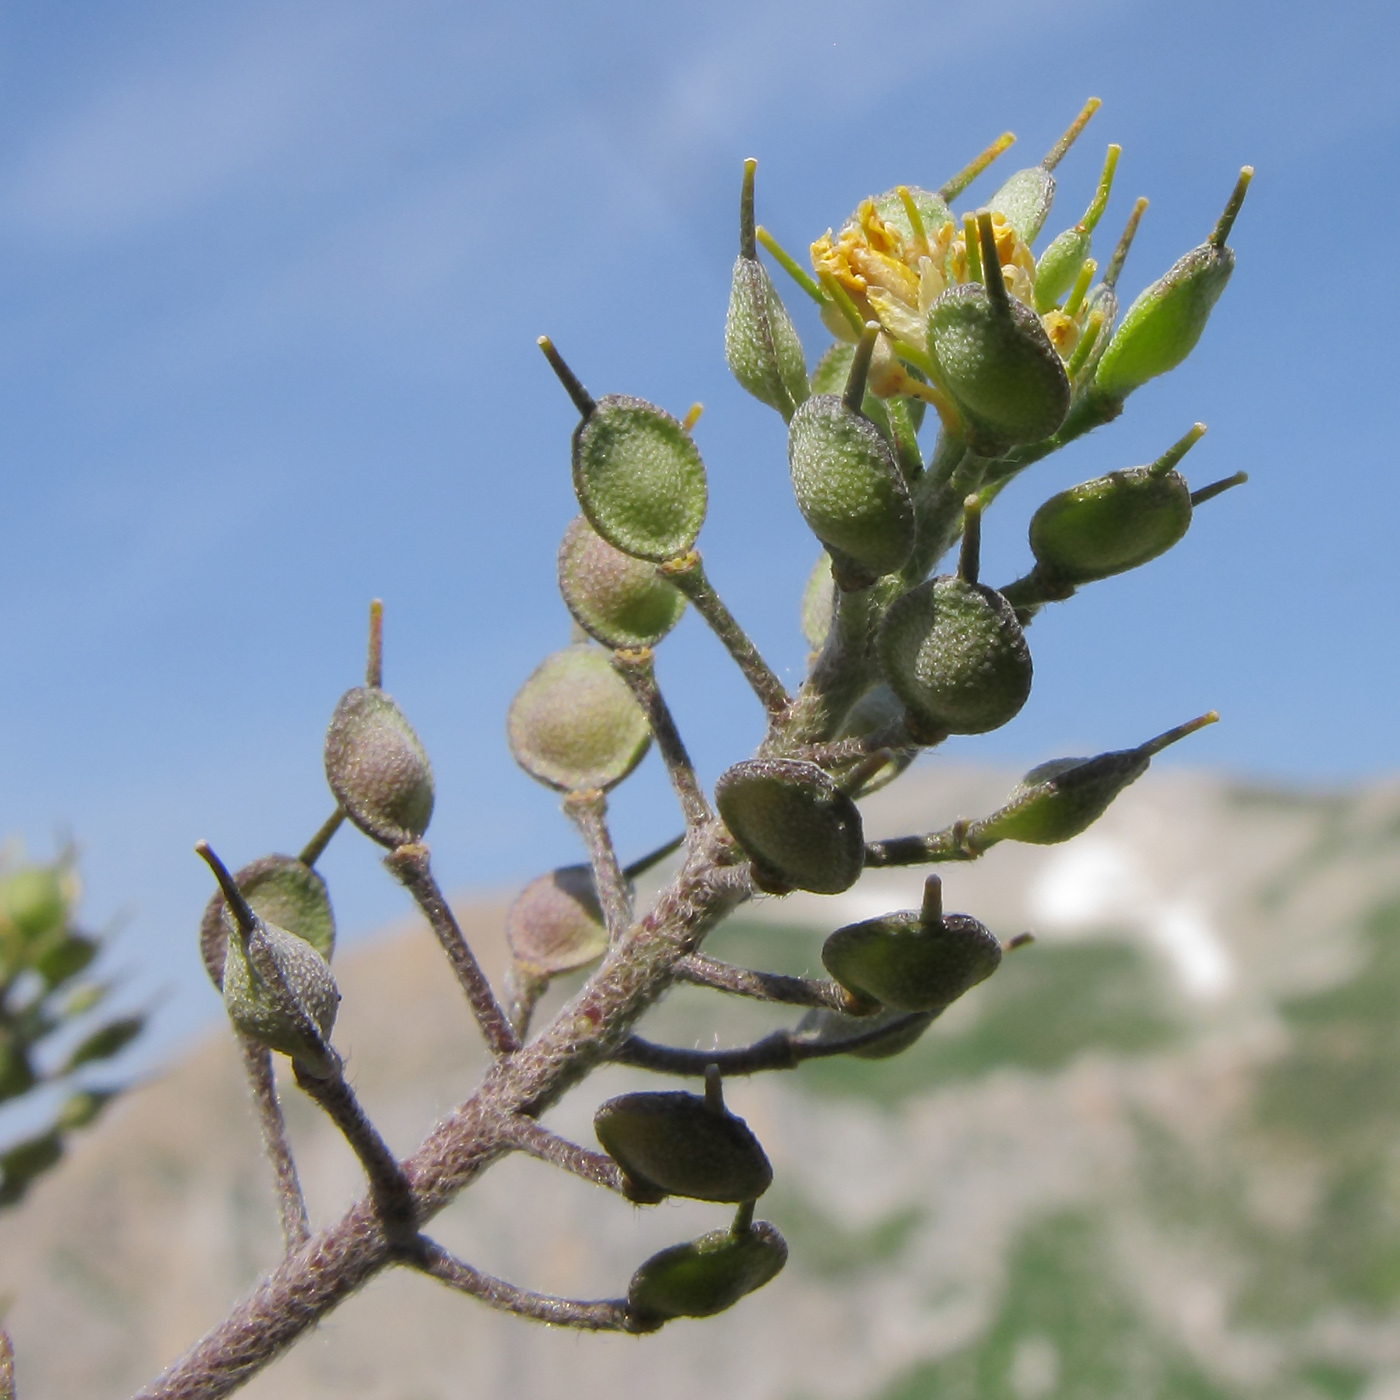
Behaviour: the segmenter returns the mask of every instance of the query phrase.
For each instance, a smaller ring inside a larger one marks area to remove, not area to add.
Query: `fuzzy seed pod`
[[[766,888],[776,890],[799,889],[830,894],[840,893],[856,882],[864,863],[864,838],[860,814],[851,798],[817,765],[797,760],[760,759],[741,761],[722,774],[715,787],[716,806],[732,835],[750,858],[756,879]]]
[[[1090,250],[1092,235],[1107,203],[1121,147],[1110,145],[1097,190],[1084,216],[1076,225],[1057,236],[1037,259],[1034,289],[1034,306],[1037,313],[1044,314],[1059,303],[1073,285]]]
[[[628,1289],[628,1307],[640,1317],[661,1322],[674,1317],[706,1317],[722,1312],[775,1277],[787,1262],[787,1245],[777,1230],[768,1222],[754,1222],[746,1231],[717,1230],[692,1241],[666,1249],[647,1260],[634,1274]]]
[[[800,339],[766,270],[756,258],[740,255],[735,262],[725,328],[725,358],[738,383],[761,402],[777,410],[787,422],[807,394],[807,372]]]
[[[741,1203],[758,1199],[772,1182],[772,1169],[760,1144],[743,1120],[721,1108],[712,1107],[705,1098],[683,1092],[630,1093],[606,1101],[595,1114],[594,1125],[599,1142],[641,1189],[639,1196],[650,1201],[666,1194],[716,1202]]]
[[[1006,180],[989,202],[989,208],[1002,214],[1026,243],[1032,243],[1041,230],[1051,208],[1056,186],[1053,171],[1100,105],[1099,99],[1091,98],[1071,125],[1038,165],[1017,171]]]
[[[418,737],[392,698],[378,687],[364,686],[347,691],[337,706],[327,731],[324,749],[325,772],[332,791],[351,822],[381,845],[392,848],[420,840],[429,823],[434,805],[434,784],[429,760]]]
[[[603,645],[616,649],[653,647],[677,624],[687,602],[673,584],[659,575],[654,565],[617,550],[594,531],[584,516],[577,516],[567,528],[558,555],[558,583],[567,608],[581,627]]]
[[[945,225],[953,222],[953,216],[945,200],[936,193],[917,186],[904,186],[905,191],[919,216],[925,237],[934,235]],[[916,236],[900,187],[895,187],[874,198],[874,208],[881,221],[891,226],[907,241]],[[852,223],[859,221],[859,211],[855,211],[847,222]]]
[[[800,625],[804,639],[813,651],[820,651],[824,644],[831,625],[834,607],[835,584],[831,569],[830,555],[823,551],[812,569],[804,589],[800,606]]]
[[[941,576],[910,590],[890,605],[876,643],[884,676],[907,709],[917,729],[930,733],[972,734],[997,729],[1016,715],[1031,692],[1032,659],[1013,609],[996,590],[952,576]]]
[[[232,877],[257,916],[307,941],[328,963],[333,953],[336,931],[326,883],[314,869],[291,857],[273,854],[254,861],[238,870]],[[221,988],[228,942],[237,925],[221,891],[207,903],[200,925],[200,950],[207,973],[216,986]]]
[[[617,785],[634,769],[647,750],[651,737],[646,717],[624,681],[613,671],[606,653],[591,644],[578,644],[551,654],[533,672],[512,700],[507,719],[508,742],[514,759],[536,780],[562,791],[607,790]]]
[[[576,865],[559,868],[530,882],[515,900],[506,915],[506,935],[516,965],[532,976],[547,977],[580,968],[598,959],[608,948],[608,935],[589,866]]]
[[[850,991],[873,998],[892,1010],[907,1012],[938,1012],[993,973],[1001,961],[1001,944],[979,921],[965,914],[942,914],[939,877],[931,876],[927,884],[923,910],[904,911],[846,926],[829,936],[822,950],[823,963],[834,978]]]

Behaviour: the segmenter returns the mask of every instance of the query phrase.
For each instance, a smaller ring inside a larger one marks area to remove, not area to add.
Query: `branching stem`
[[[262,1045],[240,1033],[237,1037],[256,1110],[266,1155],[273,1170],[281,1229],[286,1253],[290,1254],[301,1248],[310,1235],[306,1206],[276,1090],[271,1053]]]
[[[550,1131],[533,1119],[515,1115],[506,1126],[506,1138],[514,1146],[532,1156],[556,1166],[594,1184],[625,1195],[626,1176],[612,1157],[576,1145]]]
[[[808,1007],[821,1007],[857,1015],[872,1009],[836,982],[757,971],[732,965],[701,954],[691,954],[678,961],[675,967],[675,980],[767,1002]]]
[[[656,680],[653,654],[650,649],[615,651],[612,659],[614,668],[626,682],[644,711],[683,813],[687,828],[703,824],[712,814],[670,710]]]
[[[563,810],[576,827],[585,845],[593,875],[593,880],[611,942],[616,942],[633,922],[633,912],[626,879],[619,866],[606,817],[606,796],[599,789],[569,793],[563,801]]]

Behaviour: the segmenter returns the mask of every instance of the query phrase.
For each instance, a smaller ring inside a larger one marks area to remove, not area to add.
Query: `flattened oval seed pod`
[[[743,1120],[725,1110],[712,1109],[702,1097],[678,1091],[631,1093],[608,1100],[596,1111],[594,1125],[599,1142],[635,1182],[658,1193],[718,1202],[741,1203],[758,1199],[772,1182],[772,1170],[763,1149]]]
[[[324,757],[327,780],[340,805],[353,823],[378,843],[390,848],[420,840],[429,823],[435,799],[431,765],[420,741],[393,699],[380,688],[365,686],[348,691],[336,707],[326,734]]]
[[[715,798],[720,815],[753,864],[756,875],[773,887],[802,889],[818,893],[840,893],[856,882],[864,863],[864,838],[860,814],[854,803],[819,766],[798,760],[759,759],[740,762],[722,774],[716,785]]]
[[[651,403],[630,396],[608,395],[598,400],[593,411],[582,419],[573,437],[573,482],[580,506],[595,530],[617,549],[638,558],[661,562],[684,555],[693,547],[707,511],[707,485],[704,465],[692,439],[676,419]]]
[[[516,964],[525,970],[539,976],[551,976],[583,967],[601,957],[608,947],[608,934],[590,870],[587,866],[577,865],[559,868],[530,882],[516,899],[506,914],[506,935]]]
[[[590,644],[579,644],[551,654],[533,672],[512,700],[507,719],[508,742],[514,759],[536,780],[562,791],[608,790],[624,779],[643,757],[651,740],[647,719],[624,681],[613,670],[605,652]]]
[[[787,1245],[773,1225],[760,1221],[740,1233],[724,1230],[711,1232],[692,1241],[669,1248],[651,1257],[634,1274],[628,1288],[628,1306],[641,1317],[660,1320],[678,1317],[706,1317],[722,1312],[775,1277],[787,1262]]]
[[[857,1017],[825,1008],[815,1008],[804,1015],[796,1028],[797,1036],[836,1046],[845,1041],[858,1041],[847,1053],[857,1058],[875,1060],[890,1058],[910,1048],[922,1035],[935,1018],[935,1013],[914,1014],[886,1009],[865,1017]]]
[[[584,516],[577,516],[567,528],[558,555],[558,583],[567,608],[581,627],[603,645],[616,649],[655,646],[678,622],[686,605],[686,599],[674,585],[658,574],[655,565],[616,549],[593,530]]]

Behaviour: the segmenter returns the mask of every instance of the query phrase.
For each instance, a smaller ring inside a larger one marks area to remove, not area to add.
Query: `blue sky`
[[[123,911],[133,988],[169,988],[161,1038],[178,1036],[218,1009],[198,974],[193,929],[210,883],[190,846],[205,836],[233,863],[300,845],[328,811],[319,740],[339,693],[360,678],[367,600],[387,600],[387,680],[434,757],[439,809],[430,835],[446,885],[505,887],[576,853],[552,798],[512,768],[502,738],[504,709],[521,678],[568,633],[553,581],[553,552],[572,511],[566,446],[575,415],[533,345],[547,331],[592,391],[640,393],[679,413],[699,399],[713,510],[701,543],[715,582],[781,671],[802,665],[795,604],[815,551],[787,489],[782,423],[727,378],[721,344],[742,158],[759,157],[759,219],[797,250],[871,193],[902,181],[935,186],[1005,127],[1021,135],[1003,170],[1036,161],[1091,92],[1105,103],[1062,173],[1051,233],[1083,212],[1109,139],[1125,147],[1101,242],[1109,244],[1138,193],[1153,200],[1121,284],[1130,296],[1206,235],[1243,162],[1259,172],[1233,238],[1239,269],[1189,364],[1135,396],[1123,420],[1026,475],[987,518],[984,576],[1004,582],[1026,565],[1025,521],[1041,498],[1077,480],[1151,459],[1199,417],[1211,430],[1186,465],[1200,484],[1245,468],[1252,483],[1204,508],[1183,545],[1144,571],[1095,586],[1034,625],[1035,694],[1013,725],[955,751],[1011,765],[1127,744],[1214,705],[1226,721],[1192,740],[1181,760],[1273,780],[1329,783],[1392,772],[1400,762],[1394,695],[1396,277],[1388,245],[1397,223],[1396,19],[1388,6],[1028,0],[896,7],[851,1],[483,7],[418,0],[12,5],[0,9],[0,594],[4,599],[3,826],[44,854],[60,830],[81,841],[91,923]],[[757,709],[694,618],[663,649],[662,679],[706,777],[745,753],[759,733]],[[353,936],[407,909],[366,842],[350,834],[325,861],[344,930]],[[675,822],[652,760],[613,804],[627,855]],[[825,340],[796,306],[812,358]]]

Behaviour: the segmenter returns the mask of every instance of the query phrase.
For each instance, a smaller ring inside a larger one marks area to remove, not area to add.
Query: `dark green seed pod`
[[[647,719],[625,682],[613,671],[606,653],[591,644],[578,644],[552,654],[530,675],[513,700],[507,716],[508,743],[517,763],[540,782],[563,791],[608,790],[623,780],[640,762],[651,740]]]
[[[1203,333],[1211,311],[1231,277],[1236,257],[1225,241],[1245,196],[1253,171],[1246,166],[1211,238],[1179,259],[1167,273],[1138,297],[1128,309],[1099,362],[1095,378],[1095,390],[1107,399],[1120,401],[1149,380],[1178,366],[1189,354]]]
[[[429,823],[434,806],[434,786],[430,764],[421,742],[392,698],[378,687],[364,686],[347,691],[337,706],[327,731],[324,749],[325,771],[329,785],[350,821],[379,844],[392,848],[420,840]]]
[[[333,953],[336,929],[326,884],[318,872],[296,859],[285,855],[271,855],[251,862],[232,876],[257,916],[307,941],[328,963]],[[216,986],[221,988],[228,940],[237,925],[221,891],[207,903],[200,925],[200,950],[207,973]]]
[[[1152,758],[1163,749],[1218,719],[1214,711],[1177,727],[1136,748],[1102,754],[1092,758],[1066,758],[1045,763],[1027,773],[1004,806],[990,816],[969,826],[966,837],[969,848],[980,851],[1004,839],[1041,845],[1061,843],[1081,833],[1097,820],[1125,788],[1146,772]]]
[[[935,1018],[934,1013],[908,1013],[886,1009],[869,1016],[857,1017],[825,1008],[816,1008],[806,1013],[795,1029],[795,1034],[803,1039],[827,1045],[838,1045],[846,1041],[859,1042],[846,1052],[856,1058],[875,1060],[891,1058],[910,1048],[922,1035]]]
[[[1033,242],[1043,226],[1051,208],[1056,186],[1053,171],[1102,102],[1096,98],[1091,98],[1068,129],[1039,165],[1018,171],[1008,178],[989,201],[989,209],[1002,214],[1026,244]]]
[[[590,870],[587,866],[578,865],[559,868],[530,882],[516,899],[506,914],[506,934],[516,965],[535,977],[547,977],[580,968],[598,959],[608,948],[608,934]]]
[[[827,939],[822,952],[823,963],[834,978],[849,991],[873,998],[892,1010],[907,1012],[938,1012],[993,973],[1001,961],[1001,945],[978,920],[963,914],[943,915],[941,908],[941,886],[937,876],[930,876],[927,883],[923,910],[904,911],[850,925],[836,931]]]
[[[607,647],[635,649],[654,646],[676,625],[685,608],[686,600],[673,584],[659,575],[654,565],[617,550],[594,531],[584,516],[577,516],[567,528],[558,555],[559,589],[572,616],[584,630]]]
[[[1046,501],[1033,515],[1029,529],[1030,545],[1037,561],[1037,572],[1056,583],[1075,585],[1096,581],[1138,567],[1165,552],[1185,535],[1192,519],[1191,488],[1173,468],[1206,430],[1199,423],[1153,465],[1117,471],[1067,489]]]
[[[979,734],[1002,726],[1017,714],[1031,691],[1032,659],[1013,609],[997,591],[953,576],[940,576],[905,593],[890,606],[878,637],[878,651],[884,676],[907,709],[919,732]]]
[[[831,569],[830,555],[823,551],[813,568],[805,585],[800,607],[800,623],[803,636],[813,651],[821,651],[831,624],[834,607],[835,584]]]
[[[616,548],[637,558],[661,562],[684,555],[693,547],[707,511],[707,486],[704,464],[688,432],[670,414],[639,398],[611,394],[600,399],[576,429],[573,438],[573,481],[579,504],[596,531]]]
[[[631,1093],[608,1100],[596,1111],[594,1125],[599,1142],[641,1189],[640,1195],[649,1201],[666,1194],[716,1202],[741,1203],[758,1199],[772,1183],[772,1169],[762,1148],[743,1120],[721,1108],[713,1108],[705,1098],[683,1092]]]
[[[716,806],[733,836],[751,860],[756,878],[767,888],[782,890],[794,888],[829,894],[841,893],[855,883],[865,862],[863,828],[858,808],[826,772],[814,764],[798,760],[760,759],[741,761],[722,774],[715,787]]]
[[[776,1277],[787,1261],[787,1246],[779,1232],[767,1222],[754,1222],[746,1231],[714,1231],[685,1244],[674,1246],[651,1257],[634,1274],[628,1289],[628,1307],[641,1318],[659,1321],[679,1317],[705,1317],[720,1313]]]

